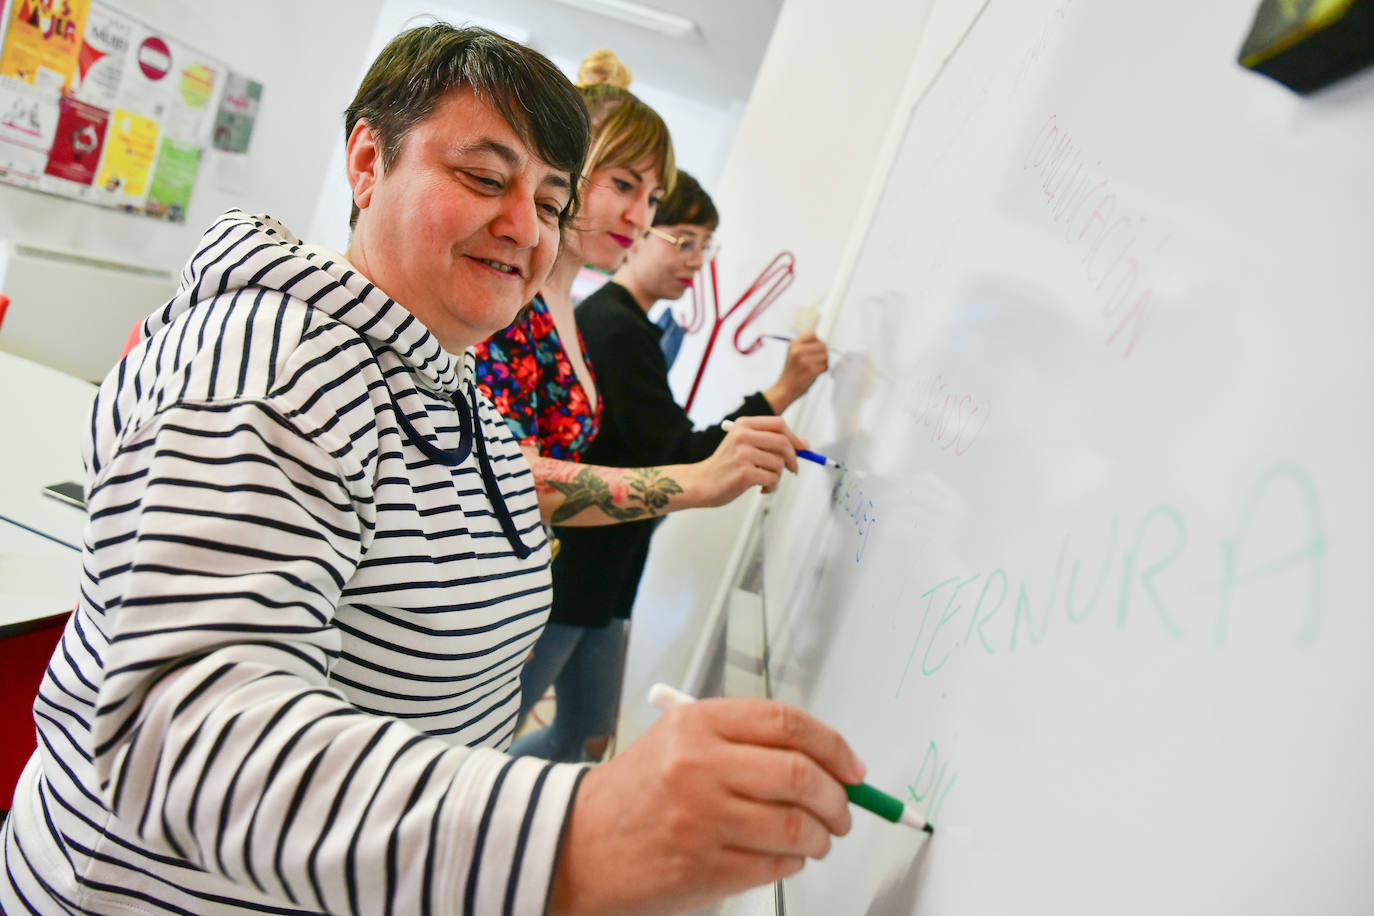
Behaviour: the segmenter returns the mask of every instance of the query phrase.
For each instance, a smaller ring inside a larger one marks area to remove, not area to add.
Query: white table
[[[0,636],[39,623],[55,615],[65,614],[75,606],[79,588],[81,536],[85,521],[85,512],[41,494],[45,485],[66,480],[84,481],[80,451],[81,435],[95,392],[94,385],[10,354],[0,352],[0,469]]]
[[[68,614],[75,606],[78,598],[81,553],[7,523],[0,523],[0,638],[37,627]]]

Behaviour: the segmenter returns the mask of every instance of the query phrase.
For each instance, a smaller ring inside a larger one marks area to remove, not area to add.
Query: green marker
[[[846,785],[845,790],[850,802],[891,822],[903,824],[933,834],[933,827],[919,814],[905,805],[902,801],[864,783],[856,785]]]
[[[866,784],[862,783],[857,785],[846,785],[845,790],[850,802],[891,822],[899,823],[933,835],[933,827],[922,816],[898,799]],[[691,695],[662,683],[656,683],[649,689],[648,702],[661,712],[696,700]]]

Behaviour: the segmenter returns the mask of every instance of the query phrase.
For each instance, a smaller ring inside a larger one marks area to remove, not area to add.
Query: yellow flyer
[[[9,28],[0,55],[0,75],[11,76],[42,88],[64,91],[70,87],[80,53],[90,0],[11,0]]]
[[[159,129],[157,122],[117,108],[111,116],[103,156],[95,185],[106,201],[117,206],[141,206],[148,189],[148,181],[155,155]]]

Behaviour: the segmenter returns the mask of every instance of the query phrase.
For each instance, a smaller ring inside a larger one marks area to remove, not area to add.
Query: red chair
[[[125,356],[140,342],[143,323],[141,320],[134,324],[130,331],[122,348],[121,357]]]
[[[10,298],[0,292],[0,325],[3,325],[4,316],[10,303]]]
[[[49,660],[65,628],[66,617],[61,617],[30,631],[0,639],[0,810],[8,811],[12,804],[14,787],[21,772],[37,745],[32,707]]]

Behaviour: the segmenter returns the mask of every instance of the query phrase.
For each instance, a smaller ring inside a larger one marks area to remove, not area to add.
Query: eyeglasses
[[[718,242],[710,236],[706,239],[704,245],[698,238],[691,236],[678,237],[650,225],[646,232],[661,239],[674,247],[679,255],[685,258],[696,252],[701,251],[703,261],[710,261],[719,253],[720,247]]]

